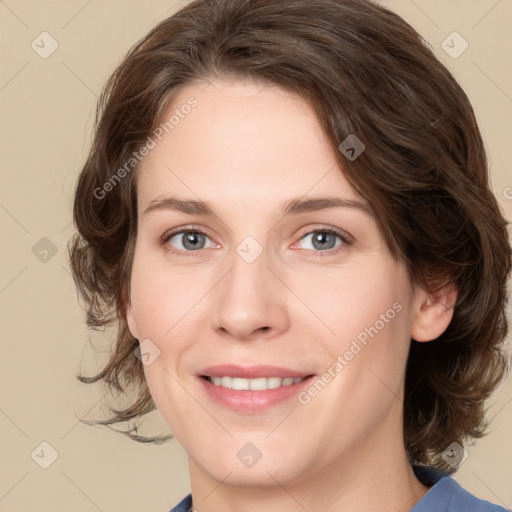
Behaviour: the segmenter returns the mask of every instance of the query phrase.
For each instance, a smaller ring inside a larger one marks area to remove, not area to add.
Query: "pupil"
[[[199,236],[202,236],[198,233],[196,233],[190,232],[187,236],[186,234],[185,240],[184,247],[191,249],[197,249],[197,244]]]

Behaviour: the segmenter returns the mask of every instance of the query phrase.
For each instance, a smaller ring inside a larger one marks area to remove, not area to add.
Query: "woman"
[[[449,476],[464,458],[464,441],[485,433],[484,402],[503,378],[508,362],[501,346],[507,332],[505,284],[512,265],[505,221],[490,188],[484,147],[470,102],[456,81],[404,19],[367,0],[195,0],[156,27],[133,48],[110,79],[101,97],[93,147],[77,182],[74,215],[78,233],[70,245],[71,265],[92,327],[118,322],[117,344],[107,367],[94,378],[122,391],[135,385],[138,400],[102,424],[141,418],[156,407],[188,454],[192,492],[173,511],[287,510],[422,511],[496,511],[505,509],[473,497]],[[130,438],[147,441],[131,430]]]

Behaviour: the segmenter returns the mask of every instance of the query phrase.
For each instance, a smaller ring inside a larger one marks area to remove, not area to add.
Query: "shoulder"
[[[507,509],[484,500],[478,498],[466,490],[457,482],[451,477],[447,475],[437,477],[434,484],[425,495],[410,512],[430,512],[433,510],[440,512],[507,512]]]
[[[170,512],[188,512],[191,510],[192,506],[192,498],[191,494],[189,494],[173,508],[172,508]]]
[[[409,512],[430,512],[434,511],[439,512],[507,512],[507,509],[478,498],[463,488],[450,476],[438,474],[434,475],[435,483],[424,496]],[[192,497],[190,493],[179,503],[169,512],[189,512],[192,508]]]

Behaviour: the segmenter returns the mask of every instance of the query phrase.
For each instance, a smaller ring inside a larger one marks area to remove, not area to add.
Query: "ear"
[[[422,289],[416,290],[416,294],[411,329],[411,338],[419,342],[425,342],[434,340],[442,334],[447,328],[453,317],[454,309],[457,296],[457,291],[454,286],[449,285],[432,294]]]
[[[139,334],[138,329],[136,324],[131,301],[131,293],[128,284],[123,291],[123,300],[124,302],[126,319],[130,333],[135,339],[139,339]]]

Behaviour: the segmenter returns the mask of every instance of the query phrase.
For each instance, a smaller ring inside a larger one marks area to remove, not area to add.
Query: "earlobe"
[[[454,286],[450,285],[432,294],[429,293],[424,290],[418,290],[414,315],[411,327],[411,338],[419,342],[424,342],[431,341],[439,337],[447,328],[452,320],[457,296],[457,292]]]

